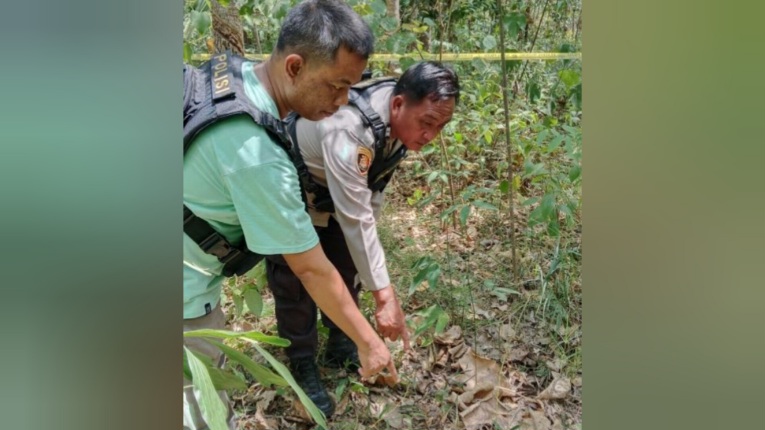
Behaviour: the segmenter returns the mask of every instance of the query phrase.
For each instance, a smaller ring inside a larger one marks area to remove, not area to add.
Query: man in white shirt
[[[314,183],[321,191],[309,194],[309,212],[325,253],[340,273],[357,306],[360,285],[372,292],[376,303],[375,317],[379,334],[394,341],[401,337],[405,348],[410,348],[404,315],[387,271],[384,252],[377,234],[376,221],[380,215],[384,198],[382,189],[406,150],[419,151],[432,140],[451,119],[459,97],[459,81],[454,71],[438,62],[421,62],[412,66],[395,82],[374,83],[363,91],[363,98],[377,115],[385,130],[381,161],[376,159],[380,153],[376,151],[374,130],[365,121],[362,112],[353,100],[329,118],[319,121],[300,118],[295,123],[295,139]],[[269,257],[267,261],[268,282],[274,294],[279,335],[292,341],[286,352],[292,364],[305,362],[304,368],[313,370],[318,342],[316,327],[316,307],[298,279],[281,259]],[[322,312],[322,322],[330,331],[323,364],[330,367],[358,368],[359,361],[355,344]],[[314,381],[307,390],[313,398],[329,398],[317,374],[300,376]],[[329,197],[334,207],[334,213],[318,202]],[[370,175],[378,171],[379,162],[386,166],[383,172],[370,180]]]

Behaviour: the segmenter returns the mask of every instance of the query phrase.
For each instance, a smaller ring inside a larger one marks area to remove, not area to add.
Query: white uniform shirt
[[[372,291],[380,290],[390,285],[390,279],[387,270],[384,252],[376,231],[376,221],[379,217],[384,199],[382,192],[372,193],[368,186],[368,167],[374,159],[374,138],[371,127],[365,127],[360,112],[353,106],[347,105],[342,107],[332,117],[316,122],[300,118],[297,122],[296,129],[301,153],[311,175],[318,184],[329,188],[335,208],[334,216],[343,231],[353,261],[359,273],[360,281],[365,288]],[[370,104],[387,127],[386,136],[389,136],[390,112],[390,102],[393,86],[383,86],[372,89]],[[309,195],[309,212],[315,226],[326,226],[331,214],[312,210],[313,195]],[[401,145],[401,141],[388,139],[384,153],[386,158]]]

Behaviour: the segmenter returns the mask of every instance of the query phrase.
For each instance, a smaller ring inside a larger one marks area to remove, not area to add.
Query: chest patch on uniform
[[[357,151],[357,170],[363,177],[367,174],[371,165],[372,153],[370,149],[363,147],[359,147]]]

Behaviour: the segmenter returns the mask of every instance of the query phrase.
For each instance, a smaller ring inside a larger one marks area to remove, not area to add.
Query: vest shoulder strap
[[[294,164],[295,160],[291,139],[282,121],[259,109],[251,103],[244,90],[242,71],[242,65],[245,59],[227,52],[213,56],[210,60],[197,68],[184,64],[183,70],[184,86],[183,113],[183,150],[185,154],[193,141],[201,131],[221,120],[238,115],[247,115],[257,124],[263,127],[274,141],[286,151]],[[205,220],[196,216],[189,208],[184,205],[184,232],[206,253],[216,256],[223,265],[222,274],[227,277],[244,274],[265,257],[249,250],[245,242],[234,246]],[[300,191],[307,209],[307,202],[304,190]]]

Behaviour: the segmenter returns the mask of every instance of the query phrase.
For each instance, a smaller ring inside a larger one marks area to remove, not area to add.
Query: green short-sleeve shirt
[[[198,135],[184,157],[183,203],[198,216],[206,220],[232,243],[239,243],[244,237],[250,250],[267,255],[298,253],[306,251],[318,245],[318,238],[302,201],[297,173],[287,154],[264,130],[244,114],[213,124]],[[185,233],[183,240],[184,265],[184,318],[195,318],[203,315],[218,304],[224,278],[221,274],[222,265],[215,257],[203,252]],[[262,86],[253,71],[253,62],[244,62],[242,71],[246,94],[258,108],[278,117],[276,105]]]

